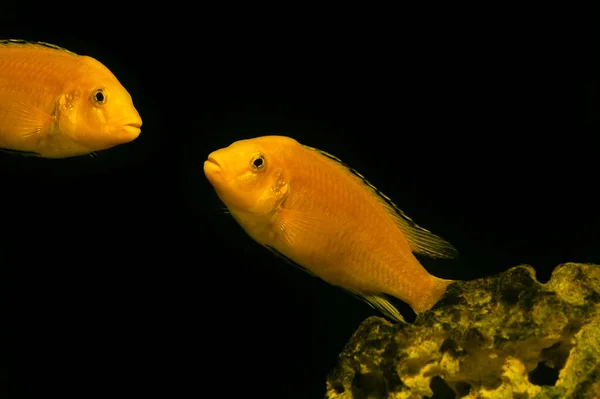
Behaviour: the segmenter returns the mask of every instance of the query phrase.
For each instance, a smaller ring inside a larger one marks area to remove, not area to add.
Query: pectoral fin
[[[51,129],[55,121],[54,115],[43,111],[39,109],[21,102],[16,102],[11,105],[11,112],[13,113],[14,117],[13,127],[16,135],[25,141],[30,138],[41,137],[47,134]]]
[[[284,203],[278,211],[279,215],[277,222],[277,226],[278,230],[282,235],[286,245],[291,248],[295,248],[298,241],[309,237],[312,239],[325,239],[328,235],[330,228],[323,220],[308,213],[294,210],[286,209]]]
[[[2,121],[3,125],[2,129],[6,131],[2,141],[7,149],[12,150],[30,152],[34,149],[38,142],[47,136],[52,130],[56,120],[53,113],[49,113],[34,106],[26,103],[12,96],[3,94],[2,102],[5,106],[1,106],[4,116]]]

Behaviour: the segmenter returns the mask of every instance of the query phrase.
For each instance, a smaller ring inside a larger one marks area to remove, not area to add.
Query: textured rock
[[[327,379],[327,399],[419,398],[434,397],[482,398],[600,398],[600,266],[570,263],[557,266],[547,284],[538,283],[532,266],[519,266],[492,277],[452,284],[439,302],[429,311],[418,316],[413,324],[403,323],[392,324],[383,318],[371,317],[363,322],[343,351],[338,365]]]

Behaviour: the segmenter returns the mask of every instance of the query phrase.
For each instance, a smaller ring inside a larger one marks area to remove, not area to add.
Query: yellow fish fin
[[[11,134],[21,141],[26,141],[31,139],[37,141],[43,138],[52,130],[56,120],[54,114],[51,114],[17,100],[8,102],[11,104],[6,107],[11,120],[12,130]],[[16,143],[18,141],[12,140]]]
[[[367,304],[380,312],[387,317],[397,322],[403,322],[405,321],[403,317],[393,304],[388,301],[383,294],[378,295],[374,294],[367,294],[354,290],[340,287]],[[318,277],[318,276],[306,268],[293,261],[273,247],[266,245],[264,246],[275,255],[283,260],[287,263],[305,272],[314,277]]]
[[[365,302],[372,307],[379,311],[384,315],[394,321],[399,322],[405,322],[404,318],[398,310],[390,301],[386,299],[384,294],[368,294],[357,291],[356,290],[346,289],[348,291],[353,295],[359,299]]]
[[[0,152],[13,155],[20,155],[26,157],[40,157],[40,154],[35,152],[26,151],[22,151],[9,149],[0,148]]]
[[[276,249],[268,245],[264,245],[265,247],[266,248],[276,256],[282,259],[287,263],[309,274],[314,277],[318,277],[312,272],[308,269],[300,265],[293,261]]]
[[[279,215],[277,222],[277,230],[281,232],[287,246],[292,248],[296,246],[297,240],[302,237],[311,236],[309,237],[322,236],[324,239],[327,234],[328,230],[326,223],[320,218],[313,216],[308,213],[285,208],[285,201],[278,209]]]
[[[71,51],[53,44],[48,43],[39,41],[31,41],[19,39],[0,39],[0,47],[19,46],[35,46],[52,49],[66,52],[72,55],[78,55]]]
[[[427,230],[419,226],[401,210],[398,206],[393,203],[391,199],[370,183],[367,179],[354,169],[350,167],[338,158],[324,151],[312,147],[304,146],[307,148],[318,152],[324,156],[337,162],[341,166],[358,179],[362,184],[370,189],[382,203],[386,209],[406,238],[413,252],[435,258],[458,258],[458,251],[448,242]]]

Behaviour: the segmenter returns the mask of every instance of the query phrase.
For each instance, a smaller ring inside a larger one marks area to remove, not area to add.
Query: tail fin
[[[414,304],[413,309],[417,314],[422,313],[430,309],[439,301],[446,291],[449,285],[455,282],[455,280],[444,279],[432,276],[433,281],[430,293],[423,302],[418,304]]]

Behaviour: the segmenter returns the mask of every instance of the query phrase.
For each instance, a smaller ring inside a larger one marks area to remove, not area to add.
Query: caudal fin
[[[444,279],[432,276],[432,283],[431,288],[428,295],[424,297],[422,301],[412,304],[411,306],[415,312],[415,313],[419,314],[424,312],[430,309],[439,301],[446,291],[448,286],[456,281],[454,280]]]

